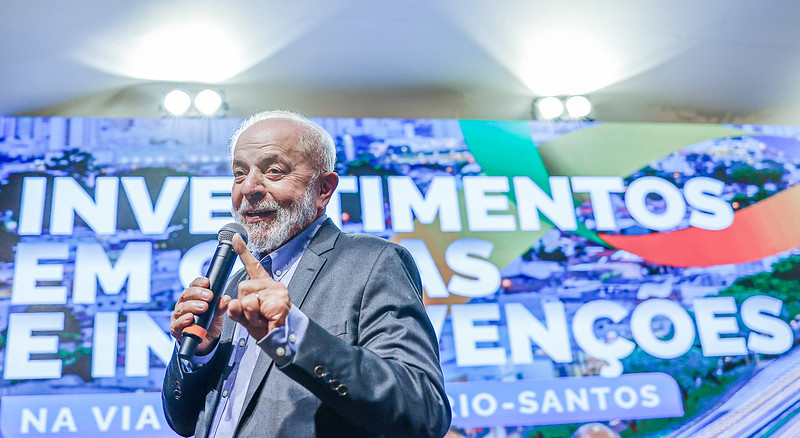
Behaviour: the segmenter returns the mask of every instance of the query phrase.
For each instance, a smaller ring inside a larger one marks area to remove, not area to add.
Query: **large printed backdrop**
[[[423,276],[426,307],[440,342],[441,361],[453,410],[453,436],[567,436],[581,423],[602,421],[627,436],[774,433],[792,429],[800,387],[796,290],[800,290],[800,188],[798,127],[515,122],[402,119],[317,119],[336,139],[341,184],[326,213],[346,231],[379,235],[402,244],[412,252]],[[162,416],[158,391],[174,344],[167,332],[170,310],[184,285],[204,272],[219,228],[230,220],[230,169],[225,145],[238,120],[4,118],[0,120],[0,234],[0,357],[0,431],[3,436],[173,436]]]

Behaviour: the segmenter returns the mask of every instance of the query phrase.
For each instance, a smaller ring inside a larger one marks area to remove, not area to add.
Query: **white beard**
[[[234,219],[248,231],[248,249],[252,252],[263,256],[277,249],[310,224],[316,217],[316,210],[313,193],[313,182],[299,200],[294,202],[287,207],[281,206],[277,201],[264,198],[255,205],[250,204],[247,198],[243,198],[238,209],[231,209]],[[244,212],[253,210],[258,211],[275,211],[273,220],[253,223],[248,223]]]

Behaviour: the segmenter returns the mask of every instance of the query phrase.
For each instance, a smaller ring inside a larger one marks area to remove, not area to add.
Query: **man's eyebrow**
[[[232,161],[232,166],[246,167],[253,164],[257,166],[261,165],[270,164],[277,162],[284,162],[286,161],[281,159],[280,155],[276,154],[265,154],[259,156],[258,160],[254,163],[250,161],[239,159],[234,158]]]

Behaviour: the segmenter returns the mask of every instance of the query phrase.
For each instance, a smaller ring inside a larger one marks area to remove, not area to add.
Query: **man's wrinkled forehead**
[[[299,134],[300,126],[291,120],[281,119],[266,119],[258,122],[244,131],[239,137],[235,146],[234,153],[241,146],[263,146],[274,145],[291,146],[294,148],[300,148],[299,141]]]

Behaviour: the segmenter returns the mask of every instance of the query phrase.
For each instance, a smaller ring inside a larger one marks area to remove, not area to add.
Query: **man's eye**
[[[267,172],[271,174],[279,174],[283,172],[278,168],[269,168]]]

